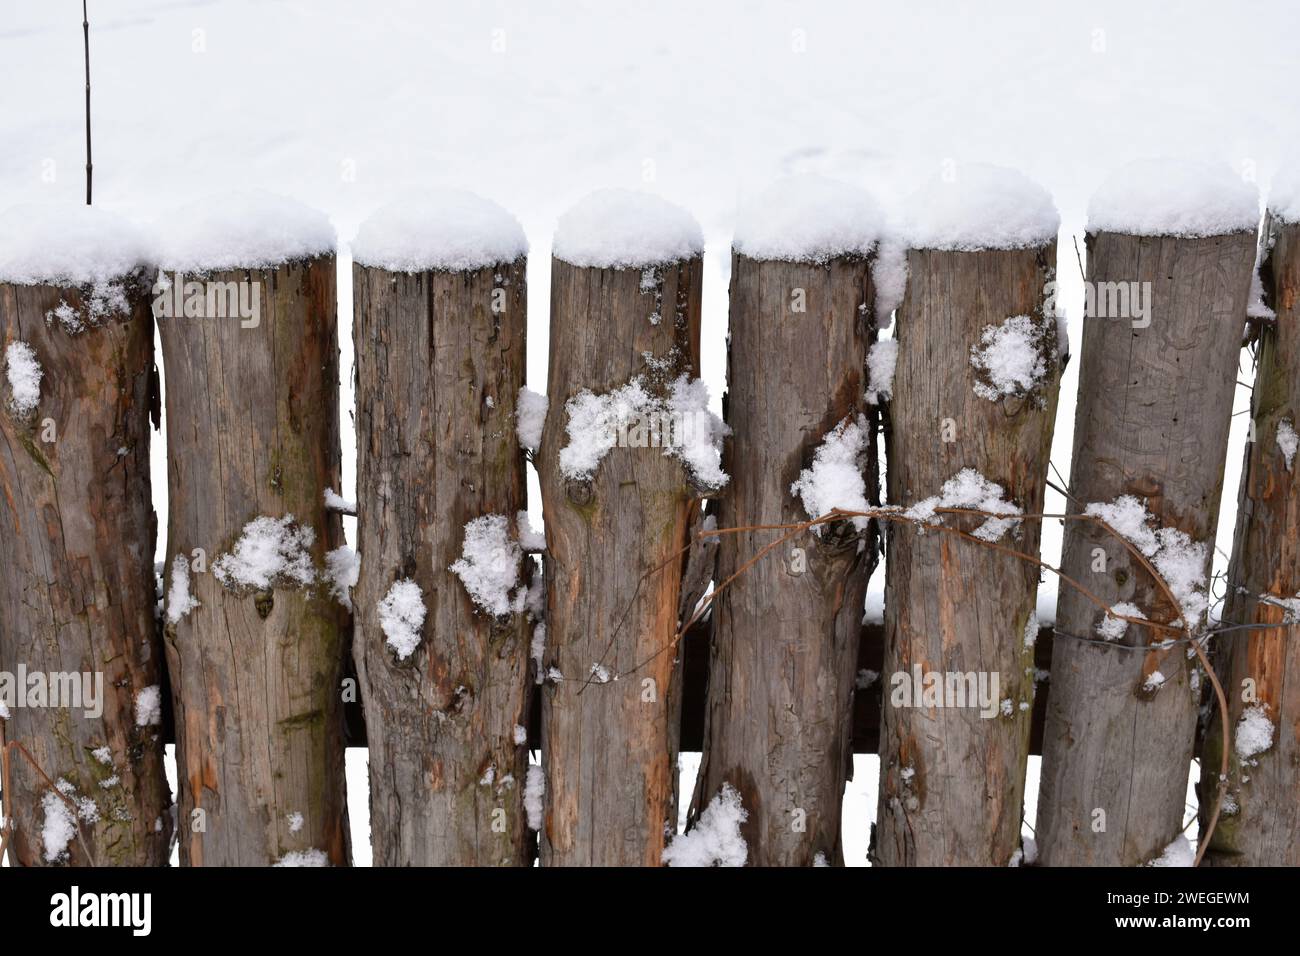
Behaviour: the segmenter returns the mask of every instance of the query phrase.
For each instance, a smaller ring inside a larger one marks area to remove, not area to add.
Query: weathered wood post
[[[1185,616],[1195,633],[1201,635],[1242,331],[1253,267],[1257,210],[1255,192],[1226,171],[1140,162],[1109,179],[1089,205],[1088,287],[1070,482],[1070,514],[1091,510],[1125,533],[1174,587],[1180,606],[1173,605],[1148,572],[1114,536],[1090,521],[1066,522],[1061,570],[1118,613],[1167,623]],[[1158,650],[1149,646],[1178,635],[1120,621],[1063,580],[1060,588],[1036,830],[1040,864],[1136,866],[1156,858],[1180,836],[1200,692],[1200,669],[1186,641]]]
[[[1219,797],[1223,806],[1204,862],[1229,866],[1300,866],[1300,682],[1300,651],[1295,624],[1300,616],[1300,486],[1295,479],[1300,394],[1300,204],[1275,184],[1264,226],[1261,273],[1276,320],[1257,322],[1257,366],[1252,405],[1252,440],[1246,446],[1223,625],[1265,625],[1223,633],[1215,638],[1215,665],[1229,704],[1230,771],[1228,780],[1220,782],[1223,718],[1216,707],[1205,732],[1201,755],[1200,816],[1203,828]]]
[[[674,557],[685,545],[694,497],[723,483],[714,449],[715,425],[702,405],[698,375],[703,240],[699,227],[687,213],[651,196],[609,189],[589,196],[561,218],[554,245],[548,383],[549,410],[537,459],[546,523],[547,624],[542,701],[545,798],[540,850],[543,865],[658,865],[677,813],[678,654],[675,645],[683,561]]]
[[[170,796],[164,773],[160,721],[161,645],[157,629],[153,557],[156,526],[150,491],[149,454],[153,359],[145,244],[131,226],[95,208],[70,205],[16,207],[0,218],[0,467],[0,670],[8,679],[0,689],[0,743],[20,743],[72,802],[61,800],[26,759],[14,752],[3,805],[14,821],[10,860],[18,865],[166,865],[171,831]]]
[[[354,245],[354,339],[357,361],[358,504],[360,576],[355,592],[354,648],[369,741],[371,828],[375,865],[524,865],[530,837],[522,804],[528,759],[523,733],[533,682],[529,670],[531,623],[518,598],[527,592],[515,518],[526,506],[523,454],[517,434],[517,400],[525,379],[526,241],[517,220],[495,204],[468,193],[444,192],[416,197],[385,208],[363,224]],[[475,601],[453,569],[467,544],[467,524],[489,520],[501,567],[483,567]],[[415,615],[397,613],[403,590]]]
[[[342,544],[341,517],[326,506],[325,489],[339,488],[338,352],[333,229],[324,215],[267,194],[240,194],[179,210],[165,223],[156,311],[164,355],[169,495],[165,637],[176,718],[181,864],[198,866],[349,863],[341,715],[346,612],[326,575],[328,554]]]
[[[723,497],[719,525],[724,528],[803,522],[838,507],[860,509],[879,498],[874,439],[864,419],[866,354],[875,333],[871,269],[882,218],[871,197],[846,185],[810,176],[780,181],[755,198],[739,217],[732,250],[726,419],[732,430],[724,466],[733,478]],[[840,863],[841,797],[851,756],[849,719],[867,582],[877,556],[866,519],[801,534],[764,556],[721,591],[715,602],[704,752],[691,814],[694,821],[727,785],[734,787],[748,816],[742,827],[750,865],[809,866],[818,857]],[[782,533],[768,530],[722,535],[716,580],[726,581]],[[834,444],[849,486],[841,499],[791,487],[828,462],[822,450]]]
[[[888,524],[880,796],[872,859],[883,865],[1006,866],[1020,847],[1020,823],[1034,689],[1033,654],[1038,566],[1011,553],[923,525],[935,506],[1008,513],[1042,512],[1060,375],[1057,321],[1047,298],[1054,271],[1058,217],[1049,193],[1016,172],[972,165],[921,190],[911,199],[907,285],[896,323],[897,358],[892,392],[888,479],[889,502],[920,513],[922,525]],[[1035,559],[1039,553],[1039,521],[995,522],[975,516],[948,515],[942,523]]]

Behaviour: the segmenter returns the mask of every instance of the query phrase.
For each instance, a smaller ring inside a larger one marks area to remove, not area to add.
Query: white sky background
[[[1059,270],[1074,343],[1080,342],[1081,287],[1071,238],[1083,232],[1087,196],[1111,168],[1133,158],[1173,154],[1224,161],[1265,187],[1278,164],[1300,155],[1295,79],[1300,73],[1300,8],[1285,2],[1049,2],[925,3],[570,0],[566,3],[90,0],[96,204],[145,219],[203,194],[256,185],[292,196],[329,212],[345,244],[365,214],[410,186],[463,185],[496,200],[519,216],[531,241],[529,379],[535,389],[545,381],[550,236],[558,213],[593,187],[650,188],[693,211],[706,233],[703,369],[716,403],[724,386],[728,251],[736,205],[779,174],[811,170],[866,185],[889,206],[949,160],[991,162],[1020,168],[1052,190],[1062,215]],[[80,200],[84,190],[83,92],[80,2],[0,0],[0,208],[21,200]],[[350,263],[340,256],[345,497],[352,497],[355,458],[350,416]],[[1228,551],[1247,415],[1235,418],[1218,546]],[[1066,373],[1052,458],[1067,475],[1078,362]],[[155,499],[165,529],[165,447],[160,435],[154,443]],[[1044,528],[1045,557],[1059,556],[1059,527]],[[1064,504],[1049,493],[1049,511]]]

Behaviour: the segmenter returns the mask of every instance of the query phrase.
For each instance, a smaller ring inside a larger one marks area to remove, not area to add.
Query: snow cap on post
[[[1272,179],[1268,195],[1267,208],[1277,220],[1289,224],[1300,223],[1300,161],[1292,161],[1278,172]]]
[[[1256,230],[1259,218],[1258,191],[1234,172],[1229,166],[1182,159],[1138,160],[1114,171],[1096,191],[1089,202],[1087,231],[1091,233],[1103,231],[1130,235],[1193,238]]]
[[[738,215],[733,241],[733,250],[749,259],[821,263],[838,256],[865,256],[872,252],[883,233],[885,217],[876,201],[869,193],[852,185],[815,174],[801,174],[779,180],[759,193],[743,206]]]
[[[0,215],[0,282],[24,285],[47,284],[62,286],[88,285],[118,279],[149,263],[149,248],[143,232],[130,221],[98,207],[70,203],[30,203],[13,206]]]
[[[559,218],[553,242],[554,257],[575,266],[591,268],[638,268],[687,260],[702,254],[704,247],[703,233],[699,224],[689,212],[653,194],[623,189],[600,189],[581,199]]]
[[[527,254],[528,246],[524,231],[517,218],[498,204],[468,190],[440,188],[416,191],[399,197],[378,209],[362,223],[351,246],[354,261],[361,265],[410,274],[428,271],[469,271],[515,261]]]
[[[904,205],[902,235],[909,248],[960,251],[1023,249],[1045,245],[1055,239],[1059,228],[1060,218],[1050,193],[1020,171],[991,164],[958,164],[950,175],[938,175],[911,195]]]
[[[274,268],[291,261],[308,259],[335,252],[336,233],[326,214],[297,201],[262,190],[251,190],[211,196],[172,211],[158,225],[158,263],[167,271],[201,272],[228,269]]]

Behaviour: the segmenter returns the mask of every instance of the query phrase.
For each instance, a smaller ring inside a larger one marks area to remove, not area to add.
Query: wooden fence
[[[1090,234],[1088,282],[1150,282],[1151,322],[1086,319],[1057,629],[1034,617],[1048,460],[1063,354],[1045,297],[1056,248],[909,251],[910,282],[898,312],[896,379],[885,417],[867,407],[867,356],[876,337],[871,255],[810,263],[732,257],[724,485],[660,447],[610,440],[585,467],[567,457],[579,404],[636,384],[639,408],[667,408],[700,368],[700,255],[629,267],[551,262],[549,409],[537,449],[521,438],[526,318],[525,259],[411,273],[353,265],[359,567],[341,540],[337,310],[333,254],[207,273],[204,280],[261,287],[261,323],[251,327],[227,317],[159,318],[166,386],[169,519],[162,601],[155,626],[148,457],[152,318],[143,274],[123,276],[124,299],[78,329],[47,317],[88,297],[83,285],[0,283],[0,335],[11,369],[30,356],[43,371],[35,397],[15,374],[0,384],[0,672],[104,672],[106,707],[92,720],[65,708],[11,707],[2,715],[6,847],[17,865],[164,864],[174,825],[183,866],[350,861],[342,748],[368,744],[375,864],[658,865],[676,836],[678,752],[703,750],[690,826],[714,826],[707,809],[734,790],[750,865],[840,863],[841,798],[853,751],[881,754],[880,805],[871,853],[879,865],[1003,865],[1035,856],[1020,840],[1027,755],[1044,754],[1037,843],[1040,864],[1144,864],[1179,839],[1189,760],[1202,756],[1201,821],[1212,864],[1300,863],[1298,654],[1288,631],[1300,585],[1295,446],[1300,225],[1266,222],[1262,277],[1277,318],[1250,321],[1260,360],[1223,627],[1208,644],[1216,672],[1202,668],[1204,630],[1179,629],[1193,578],[1208,571],[1256,246],[1249,232],[1199,238]],[[811,519],[791,489],[833,436],[858,427],[867,510]],[[1043,366],[1026,388],[991,387],[971,353],[1017,321]],[[895,698],[916,673],[997,678],[993,711]],[[540,473],[546,546],[534,578],[524,479],[529,460]],[[883,625],[861,619],[879,539],[886,541],[887,601]],[[175,817],[168,813],[161,746],[175,739],[180,786]],[[879,506],[875,432],[887,424],[889,508]],[[983,503],[932,499],[969,468]],[[1199,568],[1168,560],[1179,533],[1202,546]],[[1128,496],[1159,525],[1123,525],[1113,509]]]

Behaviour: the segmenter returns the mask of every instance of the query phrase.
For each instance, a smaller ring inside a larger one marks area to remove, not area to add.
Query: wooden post
[[[850,713],[867,582],[876,557],[874,540],[863,547],[850,522],[794,538],[744,571],[715,600],[705,745],[691,816],[697,817],[728,783],[735,788],[749,817],[742,827],[750,865],[810,866],[819,855],[832,863],[842,862],[840,836],[842,792],[849,766]],[[856,424],[865,411],[865,356],[875,330],[870,308],[873,298],[870,255],[838,255],[822,263],[755,258],[732,252],[726,418],[733,431],[725,467],[733,479],[722,500],[720,528],[803,522],[810,517],[791,488],[827,436],[841,421]],[[725,581],[781,534],[769,530],[722,535],[716,579]],[[878,497],[874,440],[868,440],[864,476],[872,498]]]
[[[578,422],[571,436],[568,403],[586,389],[598,397],[640,381],[646,394],[661,402],[678,376],[699,374],[702,243],[698,238],[642,256],[644,224],[690,217],[648,197],[598,193],[563,220],[553,259],[548,387],[550,406],[537,459],[546,525],[547,628],[542,696],[542,752],[545,781],[545,815],[540,847],[542,865],[657,865],[677,819],[677,751],[680,669],[676,636],[683,561],[674,557],[686,544],[693,499],[698,493],[684,464],[644,439],[644,416],[629,423],[638,440],[618,440],[588,471],[561,454],[565,448],[594,436]],[[625,202],[618,219],[603,232],[601,207]],[[611,258],[566,252],[574,246],[607,250]],[[582,220],[596,206],[590,232]]]
[[[14,276],[9,262],[0,263],[0,406],[0,670],[15,682],[0,692],[9,714],[0,721],[0,742],[21,744],[41,770],[12,750],[3,806],[14,822],[10,861],[18,865],[165,866],[171,834],[170,796],[164,773],[160,722],[161,646],[156,626],[153,557],[156,522],[152,506],[149,469],[150,409],[155,395],[148,287],[143,268],[111,276]],[[133,237],[105,229],[88,253],[102,259],[128,254]],[[0,225],[7,234],[29,230],[39,210],[27,209]],[[33,247],[66,254],[66,233],[39,236]],[[26,671],[50,696],[18,703],[8,692],[26,696],[36,685],[18,675]],[[64,221],[107,219],[81,206]],[[40,772],[65,788],[73,806],[60,800]],[[39,369],[39,380],[22,379],[25,359]]]
[[[183,262],[164,263],[171,288],[162,290],[160,326],[164,357],[170,503],[166,573],[167,602],[166,645],[175,703],[181,864],[198,866],[269,865],[278,862],[348,864],[349,851],[343,768],[341,673],[346,649],[346,613],[325,580],[326,554],[342,543],[341,515],[325,506],[325,489],[340,487],[336,282],[332,245],[304,212],[287,206],[276,215],[287,237],[304,222],[305,238],[286,238],[294,251],[289,261],[238,268],[205,256],[203,245]],[[200,273],[213,260],[227,267]],[[246,312],[235,312],[232,291]],[[205,242],[218,249],[219,235]]]
[[[526,265],[523,231],[507,213],[479,199],[494,218],[504,218],[511,241],[502,246],[489,235],[478,246],[487,260],[450,268],[441,260],[408,261],[399,273],[367,259],[369,230],[382,229],[395,209],[364,225],[354,248],[354,340],[357,359],[358,506],[361,571],[355,594],[354,655],[361,684],[369,746],[371,829],[375,865],[525,865],[530,842],[523,805],[528,750],[516,729],[526,725],[533,680],[528,668],[532,625],[522,609],[498,616],[478,608],[450,567],[460,558],[467,523],[491,514],[507,516],[510,529],[526,505],[524,458],[516,433],[516,402],[525,377]],[[394,649],[381,622],[379,608],[397,581],[413,581],[427,608],[418,646]],[[444,204],[428,210],[424,230],[447,225]],[[479,235],[467,232],[456,237],[468,243]]]
[[[1300,866],[1300,731],[1300,646],[1296,642],[1297,628],[1279,625],[1295,621],[1292,603],[1300,589],[1300,487],[1295,480],[1297,424],[1300,420],[1300,226],[1269,215],[1264,225],[1265,259],[1261,271],[1277,320],[1259,325],[1256,375],[1252,403],[1252,439],[1246,446],[1223,626],[1259,624],[1267,626],[1223,633],[1215,638],[1214,662],[1227,696],[1231,747],[1229,780],[1220,782],[1223,719],[1217,708],[1205,731],[1201,754],[1200,817],[1204,827],[1222,788],[1223,806],[1204,862],[1224,866]]]
[[[1131,308],[1085,318],[1070,484],[1070,514],[1128,495],[1143,503],[1161,527],[1177,529],[1205,547],[1208,573],[1219,504],[1241,337],[1254,258],[1254,230],[1197,238],[1134,235],[1102,230],[1088,234],[1089,276],[1099,313],[1107,313],[1108,283],[1124,283]],[[1045,865],[1139,865],[1158,857],[1182,831],[1186,788],[1200,694],[1197,666],[1185,642],[1162,651],[1132,651],[1169,636],[1132,624],[1114,648],[1097,639],[1105,611],[1062,581],[1051,670],[1037,828],[1039,862]],[[1108,606],[1129,602],[1150,620],[1169,622],[1180,615],[1120,541],[1092,522],[1066,522],[1062,570]],[[1157,689],[1149,680],[1157,670],[1164,680]]]
[[[892,523],[888,526],[880,796],[872,859],[883,865],[1006,866],[1020,846],[1020,822],[1034,690],[1033,645],[1038,633],[1035,609],[1039,570],[1033,563],[942,531]],[[1001,498],[1030,514],[1042,512],[1060,375],[1056,321],[1044,298],[1057,251],[1054,238],[1033,247],[968,251],[921,249],[908,252],[909,281],[896,323],[898,352],[890,411],[888,490],[890,502],[907,507],[941,492],[944,484],[968,468],[1002,488]],[[1037,559],[1041,525],[1025,520],[997,543]],[[948,516],[943,523],[973,534],[985,523],[980,517]],[[1014,353],[1024,364],[1011,376],[991,356]],[[929,680],[939,681],[939,696],[932,700],[915,692]],[[965,695],[944,696],[958,674]]]

